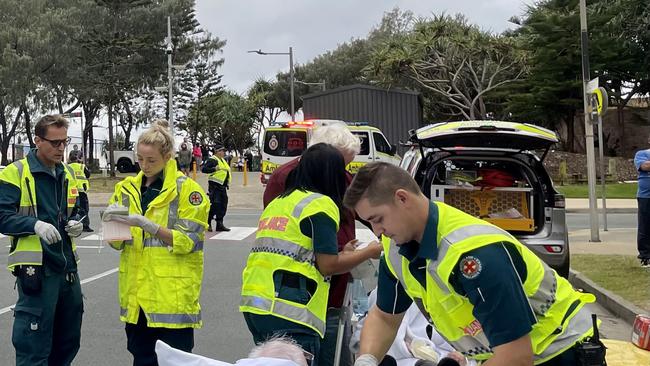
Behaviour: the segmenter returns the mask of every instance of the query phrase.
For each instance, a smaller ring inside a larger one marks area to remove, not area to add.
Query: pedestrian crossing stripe
[[[214,233],[206,232],[206,240],[233,241],[241,241],[248,238],[256,232],[257,228],[255,227],[231,227],[231,231],[227,232],[219,232],[215,234]],[[366,228],[358,228],[356,231],[356,238],[362,243],[377,240],[377,238],[372,231]],[[80,241],[96,241],[100,240],[100,236],[97,234],[91,234],[77,240]]]
[[[252,227],[231,227],[229,232],[220,232],[215,235],[212,235],[208,240],[242,240],[253,234],[258,228]]]

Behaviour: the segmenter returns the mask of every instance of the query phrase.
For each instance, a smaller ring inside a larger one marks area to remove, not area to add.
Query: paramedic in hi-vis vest
[[[74,158],[71,153],[71,158],[68,162],[68,165],[73,169],[77,183],[77,187],[79,194],[79,205],[82,212],[83,218],[82,220],[84,232],[94,232],[90,226],[89,202],[88,197],[90,172],[83,162],[83,154],[75,154]]]
[[[240,309],[257,345],[271,337],[284,335],[292,338],[313,356],[312,366],[319,365],[319,350],[325,333],[329,286],[329,276],[346,272],[367,259],[379,257],[383,247],[377,242],[373,242],[363,249],[338,252],[337,239],[342,198],[346,188],[344,159],[339,150],[328,144],[320,143],[311,146],[303,153],[297,167],[288,176],[284,192],[265,208],[259,221],[256,237],[243,272],[242,298]]]
[[[133,240],[108,242],[112,247],[121,251],[119,270],[119,290],[120,318],[126,325],[127,348],[134,358],[134,366],[158,366],[154,344],[160,340],[179,350],[191,352],[194,345],[194,329],[202,326],[199,300],[203,274],[203,248],[208,209],[208,200],[200,185],[177,170],[176,162],[173,158],[173,139],[166,120],[157,120],[137,139],[136,154],[141,171],[135,176],[128,177],[117,184],[109,205],[102,217],[102,221],[115,221],[129,225]]]
[[[80,347],[80,332],[83,310],[82,297],[77,270],[78,259],[73,238],[81,234],[83,225],[76,214],[77,186],[72,169],[62,162],[69,139],[67,135],[69,122],[61,116],[45,115],[36,124],[34,134],[35,148],[25,158],[15,162],[0,172],[0,232],[11,237],[11,246],[8,257],[8,268],[17,278],[18,299],[14,308],[14,320],[12,340],[16,353],[16,366],[70,365]]]
[[[230,231],[230,229],[224,226],[223,221],[226,214],[228,202],[228,196],[227,192],[231,178],[231,170],[230,166],[224,157],[225,155],[225,148],[221,145],[216,145],[214,155],[210,156],[205,162],[201,172],[209,174],[208,181],[209,185],[208,190],[210,201],[210,209],[208,219],[208,231],[212,231],[212,219],[216,217],[216,222],[215,231]]]
[[[581,342],[593,333],[591,315],[585,304],[593,302],[595,296],[575,291],[567,280],[561,277],[506,231],[440,202],[431,202],[420,190],[417,184],[404,169],[385,163],[371,163],[360,169],[346,193],[344,204],[370,223],[376,235],[384,235],[384,251],[379,270],[377,304],[370,311],[361,333],[360,355],[355,366],[374,366],[381,361],[391,344],[406,310],[414,302],[441,336],[457,350],[470,359],[485,361],[482,365],[577,365],[576,356]]]

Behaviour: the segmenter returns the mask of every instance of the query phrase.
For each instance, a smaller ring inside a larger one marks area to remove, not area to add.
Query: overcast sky
[[[272,80],[278,71],[289,71],[289,56],[264,56],[247,53],[248,50],[261,49],[266,52],[288,52],[288,47],[293,46],[294,63],[305,63],[317,56],[353,38],[365,38],[370,30],[379,23],[384,13],[397,6],[403,10],[411,10],[416,16],[428,16],[445,12],[449,14],[462,13],[473,23],[480,25],[483,29],[500,32],[511,26],[507,21],[511,16],[522,14],[531,0],[405,0],[398,1],[379,0],[197,0],[197,17],[203,28],[227,42],[223,54],[226,63],[220,71],[227,87],[243,94],[259,76]]]

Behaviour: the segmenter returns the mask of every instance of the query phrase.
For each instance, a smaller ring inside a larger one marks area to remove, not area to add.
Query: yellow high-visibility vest
[[[35,180],[30,170],[27,158],[25,158],[8,165],[0,174],[0,180],[11,184],[20,189],[21,194],[18,214],[37,217],[37,196],[35,186]],[[43,265],[42,245],[39,236],[35,234],[21,237],[11,237],[12,242],[16,241],[14,250],[9,253],[7,269],[12,272],[16,265]],[[77,184],[75,179],[73,170],[65,164],[63,164],[66,177],[68,181],[67,200],[67,215],[70,216],[75,205],[78,195]],[[76,261],[79,261],[74,240],[70,238],[73,253]]]
[[[127,323],[137,324],[140,308],[145,313],[148,327],[161,328],[200,328],[202,324],[199,300],[203,275],[204,256],[203,252],[204,238],[209,208],[209,200],[200,185],[177,170],[175,160],[170,160],[165,167],[163,174],[164,179],[161,193],[149,204],[146,212],[141,212],[140,189],[144,176],[142,172],[133,177],[128,177],[116,185],[114,193],[109,203],[118,203],[128,208],[129,213],[143,215],[150,220],[172,231],[173,237],[173,246],[169,247],[161,240],[145,232],[139,227],[131,227],[132,240],[110,243],[112,247],[121,251],[119,270],[119,289],[120,319]]]
[[[89,192],[89,181],[85,174],[84,169],[85,171],[85,165],[81,163],[70,163],[69,166],[73,169],[74,173],[77,183],[77,187],[79,192]]]
[[[243,272],[242,298],[239,311],[263,315],[272,315],[311,328],[322,337],[324,337],[329,287],[329,283],[316,267],[316,256],[314,251],[312,238],[304,235],[300,229],[300,221],[317,213],[324,213],[336,222],[337,230],[339,223],[339,209],[328,196],[312,192],[296,190],[289,195],[274,199],[262,213],[259,223],[255,242],[247,260],[247,264]],[[274,272],[280,270],[298,274],[316,283],[316,289],[306,304],[287,300],[278,297],[274,285]]]
[[[527,276],[523,284],[523,288],[537,320],[530,333],[535,364],[546,362],[593,333],[591,318],[584,304],[596,301],[593,295],[575,291],[567,280],[561,277],[530,250],[506,231],[441,202],[435,202],[438,212],[437,243],[423,243],[419,245],[438,245],[438,257],[436,261],[426,260],[426,289],[422,286],[409,270],[409,261],[398,253],[399,247],[387,237],[382,239],[386,261],[391,272],[401,283],[408,294],[435,328],[454,348],[468,357],[478,360],[489,359],[492,354],[489,342],[479,322],[473,315],[473,306],[467,298],[456,293],[448,279],[464,253],[493,243],[506,242],[514,245],[525,263]]]
[[[217,161],[216,171],[209,175],[208,180],[215,182],[219,184],[224,185],[228,179],[231,175],[231,169],[226,160],[215,155],[214,155],[209,158]]]

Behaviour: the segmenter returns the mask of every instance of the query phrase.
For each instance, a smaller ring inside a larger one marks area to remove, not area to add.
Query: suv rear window
[[[291,130],[287,129],[282,131],[267,131],[265,135],[264,144],[264,153],[274,156],[295,157],[301,155],[305,149],[307,144],[307,135],[305,130]]]

